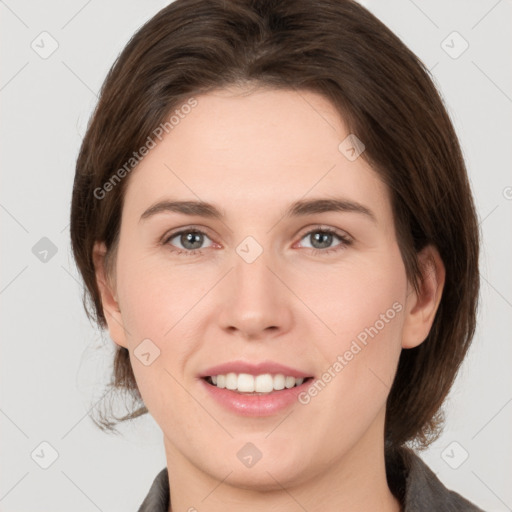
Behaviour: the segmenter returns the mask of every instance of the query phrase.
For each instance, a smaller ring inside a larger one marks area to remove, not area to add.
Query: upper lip
[[[242,373],[249,374],[254,376],[264,374],[282,374],[285,376],[291,376],[297,378],[304,378],[311,377],[312,375],[294,368],[272,361],[265,361],[257,363],[239,360],[224,363],[206,369],[199,374],[200,378],[219,375],[224,375],[230,373]]]

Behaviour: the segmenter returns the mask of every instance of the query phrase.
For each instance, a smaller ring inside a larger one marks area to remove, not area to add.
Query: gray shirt
[[[457,493],[446,488],[420,457],[408,448],[403,447],[392,456],[386,455],[386,474],[390,489],[402,505],[403,512],[485,512]],[[168,512],[170,498],[168,472],[165,467],[156,477],[149,491],[138,512]]]

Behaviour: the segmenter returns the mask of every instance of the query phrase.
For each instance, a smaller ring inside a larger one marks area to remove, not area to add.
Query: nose
[[[229,274],[222,287],[222,304],[218,320],[222,329],[233,334],[237,334],[248,340],[260,339],[277,336],[290,329],[293,321],[292,302],[293,296],[285,284],[286,276],[280,276],[275,264],[264,251],[258,258],[250,263],[246,261],[235,252],[234,257],[234,268]]]

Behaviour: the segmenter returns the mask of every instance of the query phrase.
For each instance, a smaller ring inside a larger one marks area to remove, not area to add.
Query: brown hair
[[[250,83],[273,88],[314,91],[327,97],[339,110],[348,129],[364,142],[366,149],[362,155],[390,188],[398,241],[409,280],[417,287],[421,274],[416,253],[429,243],[437,248],[447,271],[442,299],[428,338],[416,348],[402,350],[396,376],[387,401],[385,436],[387,447],[398,447],[408,441],[415,441],[419,448],[426,447],[441,431],[442,417],[441,408],[474,335],[479,287],[478,260],[479,230],[465,165],[458,140],[439,94],[423,63],[377,18],[353,0],[176,0],[153,17],[133,36],[108,73],[77,159],[71,209],[71,239],[74,256],[86,286],[83,299],[87,315],[102,327],[106,327],[92,256],[94,241],[106,242],[108,275],[113,275],[124,193],[129,178],[121,180],[99,200],[95,192],[103,187],[175,108],[194,95],[231,85]],[[111,389],[127,391],[139,408],[116,421],[132,418],[147,412],[139,394],[126,348],[117,347]],[[115,423],[104,416],[101,425],[112,430]]]

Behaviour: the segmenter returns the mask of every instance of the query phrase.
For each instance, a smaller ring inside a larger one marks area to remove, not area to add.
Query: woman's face
[[[123,210],[116,268],[117,285],[115,295],[120,311],[107,314],[112,340],[129,349],[133,370],[145,404],[163,431],[167,454],[220,480],[229,475],[230,483],[271,488],[295,484],[334,467],[336,463],[382,449],[385,405],[405,337],[411,294],[396,238],[388,189],[358,153],[336,109],[323,97],[311,92],[227,89],[195,97],[197,103],[147,155],[129,177]],[[252,385],[253,379],[235,374],[252,374],[271,374],[253,381],[265,385],[282,382],[276,374],[314,377],[296,388],[251,396],[215,387],[204,380],[204,375],[235,373],[227,378],[228,384]],[[143,215],[155,204],[162,202],[209,202],[220,216],[206,215],[208,209],[159,208],[156,213]],[[258,368],[238,366],[216,370],[210,368],[232,362],[263,365]]]

